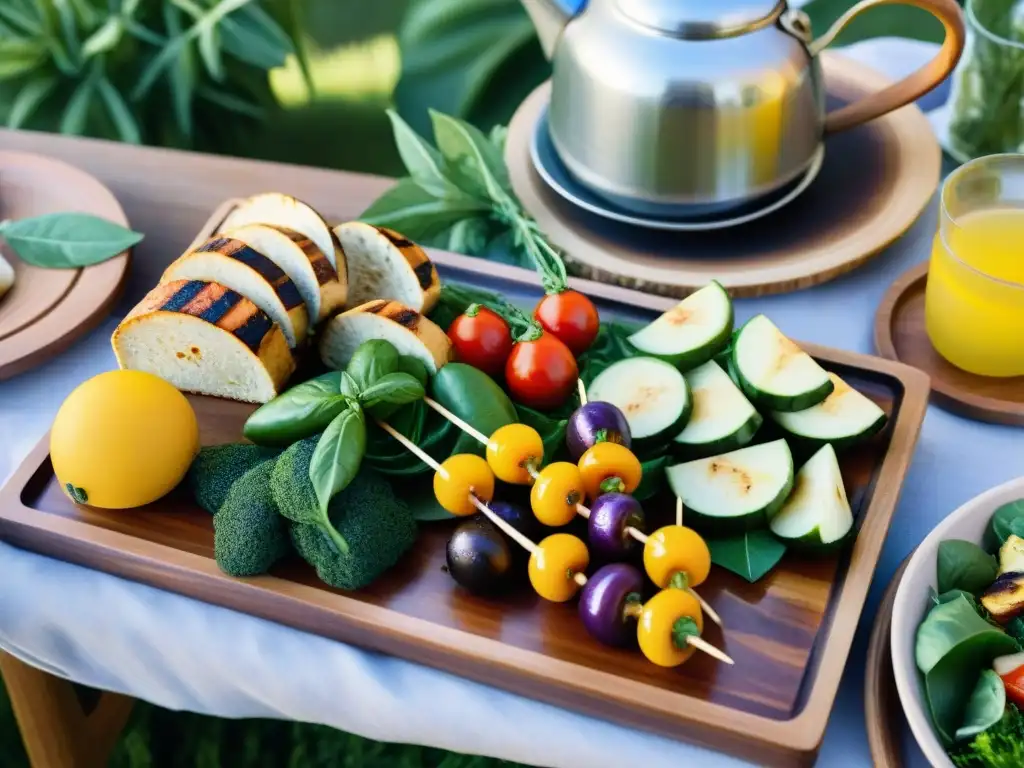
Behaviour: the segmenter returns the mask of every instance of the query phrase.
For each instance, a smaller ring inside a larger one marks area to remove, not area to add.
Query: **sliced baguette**
[[[145,371],[159,376],[183,391],[216,396],[254,403],[266,403],[277,395],[295,369],[295,363],[282,330],[257,306],[234,291],[213,282],[181,280],[158,285],[130,312],[114,331],[112,344],[119,366],[124,369]]]
[[[239,240],[219,236],[210,239],[198,248],[181,256],[168,267],[161,278],[161,283],[179,280],[201,280],[219,283],[249,299],[281,327],[290,346],[294,348],[305,341],[308,329],[309,315],[297,286],[275,262]]]
[[[14,284],[15,276],[13,268],[0,253],[0,299],[6,294]]]
[[[421,247],[394,231],[360,222],[347,222],[336,227],[334,231],[346,255],[349,279],[348,306],[356,307],[375,299],[385,299],[397,301],[419,312],[428,313],[435,307],[440,295],[440,281],[435,267]]]
[[[346,268],[344,254],[328,223],[315,209],[292,196],[271,192],[258,194],[245,199],[231,212],[219,227],[223,231],[253,224],[266,224],[291,229],[311,239],[324,254],[340,276],[346,274]]]
[[[311,239],[296,231],[271,225],[260,225],[256,224],[225,231],[220,235],[240,241],[268,258],[284,271],[295,284],[305,303],[311,322],[317,323],[336,313],[346,302],[347,288],[346,283],[340,280],[337,272],[320,249]]]
[[[432,374],[451,359],[451,343],[444,331],[425,316],[397,302],[380,299],[369,302],[333,317],[324,328],[319,347],[322,361],[332,369],[344,369],[357,348],[364,342],[371,339],[384,339],[394,345],[399,354],[415,356],[423,362]]]

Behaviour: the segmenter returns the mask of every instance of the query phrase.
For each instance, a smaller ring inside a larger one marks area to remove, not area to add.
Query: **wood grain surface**
[[[893,606],[899,584],[910,558],[908,556],[897,570],[886,590],[877,612],[870,639],[866,665],[865,690],[865,715],[869,746],[875,768],[903,768],[903,741],[908,728],[899,698],[893,673],[890,636]]]
[[[95,266],[73,270],[42,269],[26,264],[0,239],[3,255],[14,267],[16,277],[14,286],[0,301],[0,380],[14,376],[46,361],[65,350],[76,340],[96,326],[111,310],[124,284],[129,262],[128,252]],[[71,165],[39,155],[3,150],[0,154],[0,219],[18,219],[55,212],[83,212],[93,214],[127,226],[128,222],[116,198],[95,178]]]
[[[601,647],[585,636],[572,606],[541,604],[526,591],[503,602],[487,602],[465,595],[442,570],[446,525],[425,526],[421,543],[397,568],[368,590],[348,594],[323,587],[306,566],[292,560],[264,578],[234,579],[224,576],[212,560],[210,519],[178,492],[148,509],[116,514],[72,505],[54,484],[44,439],[0,493],[0,537],[16,545],[344,641],[413,660],[558,705],[729,752],[767,765],[806,765],[813,761],[824,731],[861,610],[916,441],[928,399],[926,377],[905,365],[807,344],[808,350],[894,414],[887,431],[842,461],[859,527],[857,540],[845,558],[813,561],[788,558],[772,576],[753,586],[718,569],[704,593],[725,619],[727,631],[709,630],[709,637],[738,659],[734,669],[700,659],[677,670],[657,670],[636,655]],[[334,220],[353,218],[391,182],[372,177],[63,138],[0,132],[0,139],[83,158],[121,198],[132,221],[148,237],[137,250],[129,301],[144,293],[164,269],[207,225],[203,223],[225,198],[273,189],[297,195]],[[470,281],[511,293],[540,295],[539,281],[533,272],[434,251],[443,278]],[[668,299],[575,279],[572,286],[596,298],[602,314],[654,315],[674,304]],[[205,443],[235,440],[250,406],[196,397]],[[649,509],[653,515],[669,513],[667,505]]]
[[[875,348],[881,356],[909,364],[923,371],[931,378],[932,399],[944,408],[978,421],[1024,426],[1024,377],[985,377],[963,371],[945,360],[933,347],[927,333],[925,319],[925,294],[928,264],[924,263],[912,268],[894,282],[881,301],[875,317]]]
[[[933,196],[940,178],[941,151],[925,115],[912,104],[860,127],[832,136],[826,141],[825,161],[819,176],[799,198],[770,216],[731,229],[711,232],[664,233],[646,231],[602,219],[569,205],[546,187],[531,165],[529,146],[534,125],[547,100],[550,86],[544,83],[524,102],[510,123],[505,153],[513,186],[523,205],[564,253],[575,273],[599,281],[678,298],[716,278],[735,296],[748,297],[789,292],[817,285],[849,272],[883,250],[911,227]],[[889,84],[884,77],[840,55],[827,52],[821,56],[831,105],[850,103]]]

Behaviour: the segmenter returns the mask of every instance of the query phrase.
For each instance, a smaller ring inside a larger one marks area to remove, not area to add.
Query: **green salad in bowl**
[[[893,610],[892,639],[893,666],[900,698],[915,738],[932,765],[977,768],[1007,768],[1024,765],[1024,477],[981,495],[954,512],[926,538],[911,559],[898,589]]]

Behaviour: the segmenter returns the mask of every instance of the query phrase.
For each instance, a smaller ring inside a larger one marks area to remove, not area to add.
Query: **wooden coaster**
[[[875,325],[875,348],[884,357],[911,365],[930,375],[933,401],[945,408],[974,420],[1020,426],[1024,426],[1024,377],[997,378],[975,375],[955,367],[939,355],[930,342],[925,328],[925,293],[928,264],[923,263],[914,267],[894,282],[883,298],[876,314]]]
[[[941,151],[927,118],[913,104],[861,127],[831,137],[827,140],[823,169],[802,196],[769,216],[728,230],[684,233],[654,232],[598,218],[563,201],[547,188],[531,164],[530,149],[531,135],[549,97],[550,85],[546,82],[528,97],[511,121],[506,146],[506,158],[513,187],[523,205],[553,242],[563,249],[574,274],[670,297],[681,297],[717,278],[734,296],[747,297],[789,292],[823,283],[858,267],[906,232],[931,200],[940,179]],[[830,108],[859,99],[890,84],[884,76],[837,54],[826,52],[822,57]]]
[[[877,768],[901,768],[903,764],[902,748],[903,738],[908,728],[898,695],[893,672],[890,637],[893,605],[898,587],[910,557],[908,556],[898,569],[889,585],[878,609],[869,644],[865,682],[865,706],[866,726],[873,765]]]
[[[111,309],[124,282],[129,262],[128,252],[95,266],[74,270],[40,269],[23,262],[3,243],[3,255],[15,269],[15,285],[0,301],[0,380],[14,376],[46,361],[68,348],[74,341],[98,325]],[[16,152],[0,152],[0,219],[16,219],[56,212],[81,212],[93,214],[127,226],[127,218],[113,194],[94,177],[66,163],[38,155]]]

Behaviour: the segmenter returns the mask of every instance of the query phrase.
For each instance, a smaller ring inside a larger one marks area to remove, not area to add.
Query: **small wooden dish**
[[[512,119],[506,144],[506,158],[512,184],[521,202],[555,244],[562,248],[574,272],[586,278],[679,299],[716,278],[736,297],[750,297],[789,292],[824,283],[856,268],[891,244],[912,226],[933,196],[940,178],[941,151],[928,121],[919,108],[910,105],[860,127],[828,138],[822,170],[804,193],[779,210],[747,224],[709,232],[657,232],[602,219],[566,202],[547,187],[533,167],[529,151],[534,129],[547,101],[551,85],[544,83],[528,97]],[[830,105],[848,103],[890,84],[885,77],[849,59],[826,51],[822,58]]]
[[[129,263],[128,252],[95,266],[74,270],[36,268],[23,262],[3,243],[3,255],[15,269],[15,285],[0,301],[0,380],[12,377],[46,361],[68,348],[74,341],[97,326],[110,311],[123,286]],[[37,155],[18,152],[0,152],[0,219],[17,219],[57,212],[85,212],[128,226],[127,217],[113,194],[94,177],[64,162]]]
[[[899,584],[910,558],[908,556],[897,570],[890,583],[879,607],[871,635],[866,664],[865,687],[865,708],[866,726],[873,765],[877,768],[902,768],[904,738],[908,728],[896,687],[893,670],[890,639],[893,606]]]
[[[896,280],[886,293],[876,313],[875,328],[875,348],[881,356],[919,368],[931,377],[932,399],[944,408],[975,420],[1009,425],[1024,426],[1024,377],[997,378],[975,375],[955,367],[939,355],[930,342],[925,325],[925,291],[929,264],[924,263],[914,267]]]

